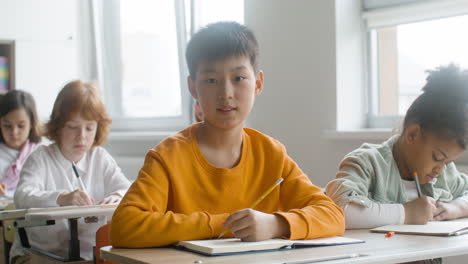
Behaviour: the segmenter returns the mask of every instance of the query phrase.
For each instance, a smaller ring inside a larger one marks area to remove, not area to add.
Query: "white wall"
[[[336,97],[337,103],[336,130],[361,129],[366,126],[367,101],[365,85],[366,75],[365,77],[366,61],[365,51],[366,37],[365,27],[361,14],[361,1],[335,0],[335,43],[336,65]]]
[[[77,0],[43,0],[39,1],[33,0],[0,0],[0,35],[0,39],[15,40],[16,74],[16,89],[28,90],[35,97],[40,117],[44,119],[49,117],[57,93],[69,80],[80,78],[78,55],[79,42],[77,41],[79,25]]]

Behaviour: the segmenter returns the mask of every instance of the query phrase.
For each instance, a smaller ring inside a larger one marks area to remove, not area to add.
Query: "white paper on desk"
[[[468,231],[468,219],[462,219],[464,220],[446,221],[431,221],[424,225],[388,225],[380,227],[375,228],[370,230],[372,232],[394,232],[398,234],[407,234],[422,235],[445,236],[450,236],[464,234],[464,230]]]

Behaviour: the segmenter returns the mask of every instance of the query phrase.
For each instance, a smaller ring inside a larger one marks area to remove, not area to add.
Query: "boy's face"
[[[263,73],[260,72],[256,75],[248,57],[246,56],[232,56],[218,61],[200,63],[195,78],[188,78],[189,88],[192,95],[199,103],[204,116],[204,121],[206,124],[225,129],[238,127],[239,125],[243,126],[243,123],[252,109],[254,102],[254,98],[261,93],[263,86]]]

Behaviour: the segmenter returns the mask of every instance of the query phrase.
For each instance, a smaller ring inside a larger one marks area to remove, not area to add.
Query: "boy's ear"
[[[198,97],[195,87],[195,83],[191,76],[189,76],[187,77],[188,87],[191,94],[194,99],[198,99]]]
[[[259,71],[257,75],[256,80],[255,94],[256,96],[260,95],[263,90],[264,79],[264,75],[263,71]]]
[[[421,139],[422,135],[422,130],[420,125],[416,123],[413,123],[409,125],[409,126],[405,128],[404,133],[404,138],[407,144],[413,144],[417,141]]]

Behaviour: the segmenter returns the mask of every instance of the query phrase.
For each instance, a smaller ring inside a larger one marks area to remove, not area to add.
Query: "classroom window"
[[[142,0],[126,1],[99,1],[102,20],[102,31],[99,37],[102,42],[100,52],[101,78],[103,83],[105,100],[114,120],[114,128],[118,130],[176,130],[186,126],[191,122],[192,105],[191,98],[188,92],[186,79],[188,75],[185,60],[185,47],[191,35],[200,27],[212,22],[223,20],[233,20],[243,23],[243,0],[230,1],[222,4],[213,0]]]
[[[195,22],[194,22],[196,29],[197,29],[210,23],[213,23],[219,21],[235,21],[244,24],[244,0],[232,0],[228,1],[210,0],[197,0],[192,2],[194,6],[194,14]]]
[[[468,54],[466,50],[468,43],[468,36],[464,33],[468,24],[468,14],[454,15],[441,7],[442,13],[438,13],[437,6],[428,6],[419,12],[429,10],[433,13],[428,17],[411,17],[405,15],[405,6],[392,7],[372,12],[368,24],[368,37],[369,99],[369,114],[368,127],[395,127],[396,121],[402,118],[411,104],[422,92],[422,88],[426,82],[427,70],[432,70],[439,66],[454,63],[463,68],[468,68]],[[387,11],[387,16],[381,15]],[[453,4],[450,8],[457,8]],[[376,13],[380,16],[371,16]],[[414,8],[419,6],[413,4]]]
[[[180,73],[179,50],[179,44],[177,39],[176,14],[175,6],[172,1],[143,1],[120,1],[120,25],[122,68],[121,115],[125,117],[173,117],[182,115],[181,82],[184,75]]]

